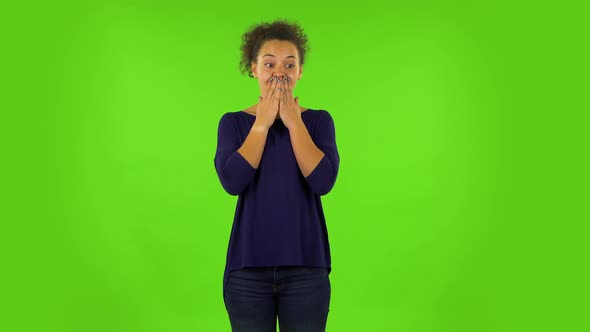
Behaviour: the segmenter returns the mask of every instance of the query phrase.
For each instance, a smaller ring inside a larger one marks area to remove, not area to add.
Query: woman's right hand
[[[282,92],[284,89],[284,84],[274,75],[266,84],[266,95],[259,97],[259,101],[256,110],[256,120],[257,124],[262,126],[266,129],[270,128],[276,119],[279,109],[279,103]]]

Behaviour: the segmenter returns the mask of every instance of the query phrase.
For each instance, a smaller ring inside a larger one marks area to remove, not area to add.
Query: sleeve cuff
[[[254,173],[257,170],[237,151],[235,151],[233,156],[229,159],[232,159],[228,161],[231,166],[232,164],[232,174],[236,174],[236,176],[240,177],[244,176],[248,176]]]
[[[305,178],[307,182],[310,186],[313,191],[321,195],[329,192],[333,173],[332,164],[325,154],[318,164],[310,174]]]
[[[249,164],[249,163],[239,152],[235,151],[229,158],[226,163],[223,173],[224,182],[224,186],[227,192],[233,195],[237,195],[242,192],[251,180],[257,170]]]

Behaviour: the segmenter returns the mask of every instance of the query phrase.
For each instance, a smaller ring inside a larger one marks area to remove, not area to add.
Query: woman
[[[293,98],[293,89],[301,77],[305,54],[308,49],[306,36],[298,25],[282,21],[255,25],[243,35],[241,70],[258,79],[261,95],[257,103],[243,110],[225,113],[220,120],[218,130],[218,142],[214,163],[222,186],[230,195],[239,195],[229,242],[223,284],[224,303],[229,315],[232,331],[276,331],[277,315],[281,332],[308,331],[325,331],[331,293],[330,279],[331,261],[328,237],[320,196],[327,194],[334,187],[339,167],[339,156],[335,140],[335,128],[331,115],[326,111],[301,107],[297,98]]]

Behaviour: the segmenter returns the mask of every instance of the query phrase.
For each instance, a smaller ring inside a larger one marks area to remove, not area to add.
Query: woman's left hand
[[[299,103],[299,97],[293,98],[293,94],[291,80],[281,81],[281,87],[282,89],[279,104],[279,114],[282,121],[285,126],[290,129],[300,121],[301,121],[301,109]]]

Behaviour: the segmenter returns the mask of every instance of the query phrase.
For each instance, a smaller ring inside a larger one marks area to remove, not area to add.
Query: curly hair
[[[304,64],[305,55],[310,49],[307,36],[301,27],[296,23],[291,23],[286,20],[283,19],[268,23],[264,22],[251,26],[248,31],[242,35],[240,71],[243,74],[247,73],[249,77],[253,77],[251,66],[252,62],[257,62],[258,52],[265,41],[275,39],[292,42],[296,46],[300,56],[299,65]]]

